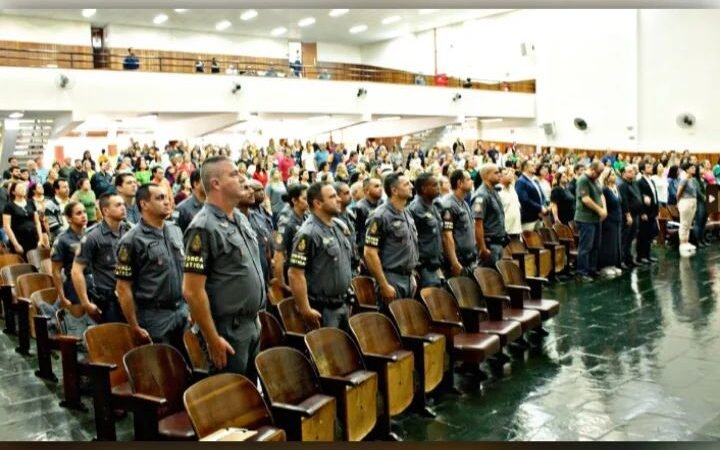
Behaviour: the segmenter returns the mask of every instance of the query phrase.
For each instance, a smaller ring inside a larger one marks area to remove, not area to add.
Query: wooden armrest
[[[49,340],[54,341],[59,343],[76,344],[77,344],[83,340],[75,336],[67,335],[56,335],[49,338],[51,339]]]
[[[139,393],[132,393],[131,396],[132,400],[140,406],[143,407],[152,407],[156,408],[164,406],[167,404],[167,400],[165,398]]]
[[[526,276],[526,281],[531,282],[537,282],[544,283],[548,283],[549,281],[547,278],[543,277],[534,277]]]
[[[510,284],[506,284],[506,288],[508,289],[524,291],[528,291],[529,292],[531,290],[529,286],[520,285]]]
[[[207,369],[195,368],[193,369],[192,370],[192,375],[194,380],[197,381],[203,380],[209,376],[209,372]]]
[[[357,386],[361,384],[369,378],[373,376],[376,372],[372,372],[363,370],[359,370],[354,372],[347,376],[342,377],[340,376],[321,376],[320,379],[334,385],[339,385],[343,387],[350,387]]]
[[[440,320],[432,320],[433,325],[434,324],[448,326],[461,328],[464,327],[462,323],[458,321]]]
[[[299,407],[299,406],[286,403],[278,402],[271,403],[271,407],[280,409],[307,417],[311,417],[322,405],[316,405],[315,407],[307,408]]]
[[[116,369],[117,365],[112,363],[94,362],[86,361],[81,364],[92,370],[102,372],[109,372]]]
[[[512,257],[519,257],[527,255],[529,253],[526,251],[514,251],[512,252],[511,253]]]
[[[15,302],[16,303],[18,304],[22,302],[23,303],[27,304],[28,306],[32,305],[32,303],[30,299],[22,297],[16,297]]]
[[[380,354],[374,353],[363,353],[363,357],[367,360],[375,360],[375,362],[384,363],[394,362],[398,361],[398,356],[393,354],[387,355]]]
[[[289,337],[297,339],[303,339],[304,341],[305,335],[305,334],[295,332],[291,331],[286,331],[285,334],[288,338]]]

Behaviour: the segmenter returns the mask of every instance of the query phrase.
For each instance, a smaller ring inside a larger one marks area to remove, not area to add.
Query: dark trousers
[[[480,261],[480,265],[484,267],[488,267],[494,269],[496,268],[496,263],[502,258],[503,246],[499,244],[493,244],[485,244],[490,252],[490,257],[484,261]]]
[[[632,243],[635,239],[637,235],[638,229],[639,216],[632,216],[632,224],[628,225],[624,217],[623,220],[623,226],[621,240],[622,238],[622,261],[627,264],[632,263]]]
[[[695,238],[698,243],[705,241],[705,231],[707,223],[708,216],[705,202],[698,199],[694,220],[694,226],[693,230]]]
[[[579,232],[579,240],[577,260],[577,274],[588,276],[597,271],[597,265],[598,251],[600,247],[601,238],[600,227],[600,223],[587,223],[578,221],[577,224]]]
[[[652,241],[658,233],[656,218],[655,216],[648,216],[648,220],[644,221],[641,218],[638,226],[638,230],[636,246],[636,251],[638,259],[649,259]]]

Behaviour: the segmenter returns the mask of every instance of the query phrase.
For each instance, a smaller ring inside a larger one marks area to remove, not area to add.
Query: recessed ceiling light
[[[96,11],[96,9],[83,9],[82,12],[82,16],[86,18],[89,18],[95,15]]]
[[[168,20],[168,16],[164,14],[160,14],[156,16],[155,16],[153,20],[154,25],[155,24],[158,25],[162,24]]]
[[[240,18],[244,21],[247,21],[257,17],[258,13],[256,10],[250,9],[252,10],[248,10],[241,14]]]
[[[361,24],[362,25],[357,25],[350,28],[349,31],[351,34],[355,34],[363,32],[367,30],[368,29],[367,25]]]
[[[309,26],[315,23],[316,21],[317,20],[313,17],[306,17],[308,18],[304,18],[298,21],[298,26],[303,27]]]
[[[181,14],[187,12],[185,11],[189,11],[186,9],[174,9],[175,12]]]
[[[396,15],[397,16],[391,16],[386,18],[382,20],[382,24],[385,25],[391,24],[397,22],[401,20],[401,17]]]
[[[231,22],[227,20],[223,20],[223,21],[218,22],[215,27],[217,31],[221,31],[226,29],[230,27],[232,24]]]
[[[10,113],[8,117],[11,119],[19,119],[23,118],[24,114],[25,113],[19,112],[12,112],[14,113]]]
[[[392,121],[399,120],[402,118],[399,116],[391,116],[387,117],[383,117],[378,119],[378,121]]]
[[[349,12],[349,9],[334,9],[329,12],[329,16],[334,17],[338,17],[343,15]]]
[[[272,36],[279,36],[286,33],[287,32],[287,28],[280,26],[282,27],[277,27],[272,30],[271,33]]]
[[[439,10],[437,9],[419,9],[418,11],[420,15],[430,14],[435,12]]]

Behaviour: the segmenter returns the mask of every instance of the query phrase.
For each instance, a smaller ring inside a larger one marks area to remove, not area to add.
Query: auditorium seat
[[[283,286],[281,281],[275,278],[269,281],[268,299],[272,305],[276,305],[283,300],[291,297],[292,293]]]
[[[183,397],[185,408],[198,438],[202,439],[219,430],[226,428],[244,428],[258,432],[248,440],[253,441],[285,441],[285,431],[275,427],[272,418],[266,405],[256,386],[245,377],[239,374],[223,373],[209,377],[194,384],[185,390]]]
[[[121,323],[107,323],[90,327],[83,333],[88,353],[87,359],[83,366],[83,371],[89,375],[93,392],[93,404],[97,436],[98,440],[116,440],[114,410],[131,410],[132,402],[131,390],[123,363],[123,358],[126,353],[134,348],[151,342],[139,342],[129,325]]]
[[[517,321],[503,319],[502,310],[494,307],[498,303],[488,302],[484,299],[477,283],[472,278],[460,276],[448,279],[448,285],[459,307],[465,328],[471,332],[481,331],[497,335],[503,347],[522,337],[522,326]]]
[[[261,327],[260,332],[260,351],[275,347],[284,345],[285,339],[282,327],[276,318],[271,314],[264,311],[257,312]]]
[[[433,329],[445,335],[448,355],[450,356],[450,368],[454,371],[454,361],[461,361],[475,367],[499,353],[498,361],[503,362],[507,359],[502,356],[501,341],[499,337],[488,332],[465,329],[458,306],[450,293],[442,288],[428,287],[421,290],[421,298],[429,313],[432,323]]]
[[[566,254],[571,265],[575,266],[577,259],[577,244],[572,229],[567,225],[560,223],[554,223],[553,228],[557,237],[558,242],[564,245],[566,250]]]
[[[553,275],[553,261],[551,252],[547,249],[545,247],[539,235],[534,231],[527,231],[527,230],[522,233],[524,244],[529,252],[534,255],[537,272],[539,276],[547,277]]]
[[[133,412],[136,429],[135,440],[195,440],[196,436],[191,422],[184,408],[183,393],[192,383],[192,375],[181,353],[172,346],[164,344],[142,345],[129,351],[122,358],[131,388],[133,399],[138,405]]]
[[[368,312],[355,315],[349,319],[349,326],[353,336],[359,347],[368,369],[378,373],[380,388],[384,398],[383,405],[383,415],[378,422],[379,428],[378,436],[390,435],[397,440],[397,436],[391,432],[390,418],[404,412],[411,404],[413,400],[414,382],[413,372],[414,368],[414,360],[413,353],[404,349],[399,333],[388,317],[376,312]]]
[[[305,334],[313,329],[309,327],[297,309],[294,299],[290,298],[282,301],[278,304],[278,308],[280,319],[284,329],[286,342],[288,345],[301,351],[306,353]]]
[[[349,335],[337,328],[321,328],[310,332],[304,337],[312,360],[318,372],[323,391],[336,398],[338,405],[338,413],[341,421],[345,441],[359,441],[367,437],[377,424],[377,409],[378,377],[376,373],[366,370],[361,354]]]
[[[34,249],[27,252],[27,262],[32,265],[39,270],[41,265],[41,261],[45,259],[50,259],[50,252],[51,252],[49,248],[41,248],[39,247]]]
[[[545,248],[550,251],[552,264],[552,273],[555,277],[565,271],[567,264],[567,257],[565,247],[559,241],[553,229],[549,227],[543,227],[537,232]]]
[[[200,343],[199,336],[189,329],[187,329],[183,335],[183,344],[188,355],[191,368],[194,373],[207,375],[209,368],[209,366],[206,354],[203,350]]]
[[[559,301],[548,299],[542,299],[542,292],[544,279],[532,277],[525,277],[516,265],[510,262],[504,261],[498,261],[496,265],[503,279],[506,289],[510,295],[512,308],[525,308],[535,310],[539,312],[543,321],[548,320],[559,313]]]
[[[504,258],[508,258],[516,261],[523,272],[530,276],[536,276],[537,272],[536,261],[534,255],[530,254],[522,241],[518,239],[511,239],[507,246],[503,250]]]
[[[22,256],[16,254],[8,253],[6,254],[0,254],[0,271],[3,267],[11,265],[20,264],[25,262]],[[5,318],[4,308],[0,310],[0,315]],[[0,278],[0,282],[2,281]]]
[[[18,328],[18,341],[19,345],[17,351],[23,354],[29,354],[30,338],[35,336],[34,323],[33,317],[37,314],[37,309],[30,300],[31,294],[38,290],[54,287],[54,282],[52,276],[46,274],[36,273],[27,273],[17,277],[15,281],[15,290],[16,300],[15,307],[17,312]]]
[[[4,334],[17,335],[17,309],[15,306],[15,281],[20,275],[37,272],[32,264],[22,263],[17,264],[9,264],[0,268],[0,278],[2,281],[0,288],[0,298],[2,302],[5,319],[5,325]]]
[[[357,300],[354,313],[363,312],[374,312],[379,311],[379,306],[377,300],[375,282],[373,278],[366,276],[357,276],[352,279],[351,283]]]
[[[336,401],[334,397],[323,394],[316,374],[309,360],[298,350],[288,347],[276,347],[262,352],[254,359],[262,386],[276,424],[285,431],[289,440],[310,441],[333,441],[335,429]]]
[[[445,336],[433,331],[431,322],[427,312],[420,303],[412,299],[401,299],[393,301],[389,305],[390,313],[399,331],[404,348],[408,349],[413,352],[416,373],[419,378],[414,396],[417,407],[426,411],[431,415],[435,415],[426,409],[427,401],[427,395],[437,388],[443,379],[443,374],[445,370]]]

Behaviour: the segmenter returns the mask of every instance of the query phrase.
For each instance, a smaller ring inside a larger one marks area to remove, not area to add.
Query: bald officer
[[[463,275],[472,276],[472,272],[477,264],[477,253],[475,235],[471,211],[464,199],[473,189],[473,182],[468,172],[459,169],[452,172],[450,176],[450,181],[452,192],[444,196],[441,201],[443,228],[442,240],[446,264],[446,271],[451,277]]]
[[[418,234],[420,262],[419,272],[420,280],[420,288],[441,286],[442,282],[438,273],[442,263],[442,242],[441,238],[442,224],[440,213],[433,201],[439,196],[439,184],[437,180],[431,173],[426,172],[419,175],[415,181],[417,195],[410,204],[408,208],[415,222]]]
[[[476,241],[482,266],[494,268],[497,261],[501,259],[503,248],[508,241],[505,229],[505,217],[501,199],[495,188],[500,179],[499,168],[494,164],[485,164],[480,172],[482,184],[474,193],[472,203]]]
[[[185,235],[187,257],[184,266],[183,293],[189,304],[192,316],[199,326],[202,333],[201,345],[208,353],[212,373],[225,372],[244,374],[251,380],[255,380],[254,359],[259,349],[260,327],[256,315],[265,306],[266,286],[264,282],[256,236],[247,218],[235,206],[239,204],[250,205],[253,200],[253,192],[230,159],[222,156],[208,158],[201,167],[201,178],[207,197],[203,207],[190,224]]]

